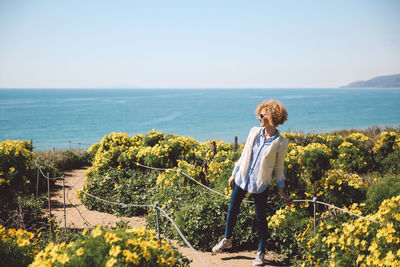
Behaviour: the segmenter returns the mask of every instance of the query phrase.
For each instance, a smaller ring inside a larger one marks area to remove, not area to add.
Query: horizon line
[[[340,86],[342,87],[175,87],[177,88],[171,87],[0,87],[0,90],[36,90],[40,89],[45,90],[80,90],[84,89],[91,90],[108,90],[112,89],[123,90],[240,90],[247,89],[251,90],[280,89],[400,89],[400,87],[346,87]]]

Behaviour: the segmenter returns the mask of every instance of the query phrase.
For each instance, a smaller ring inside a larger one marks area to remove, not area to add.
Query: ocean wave
[[[152,120],[137,124],[140,126],[151,125],[152,125],[163,122],[165,122],[173,120],[178,117],[183,113],[180,112],[174,112],[174,113],[168,116],[162,117]]]

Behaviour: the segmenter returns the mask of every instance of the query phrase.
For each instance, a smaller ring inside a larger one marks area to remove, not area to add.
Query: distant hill
[[[353,82],[345,86],[340,87],[343,88],[400,88],[400,74],[393,74],[395,75],[379,76],[378,76],[372,79],[365,81],[361,81]]]

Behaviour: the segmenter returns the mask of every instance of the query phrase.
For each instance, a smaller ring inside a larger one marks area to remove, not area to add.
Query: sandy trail
[[[145,217],[119,217],[106,213],[90,210],[83,206],[76,196],[77,191],[83,187],[85,182],[84,169],[79,169],[64,173],[65,175],[66,224],[67,228],[91,228],[98,224],[108,227],[113,226],[122,219],[129,222],[128,224],[133,227],[137,226],[146,225]],[[208,266],[236,267],[247,266],[251,266],[255,255],[255,251],[250,251],[230,252],[217,254],[209,252],[203,252],[197,251],[197,253]],[[56,181],[56,187],[53,191],[52,196],[52,213],[55,217],[60,227],[64,227],[64,216],[63,199],[62,180]],[[173,242],[180,252],[193,261],[190,266],[193,267],[199,267],[203,266],[199,259],[194,255],[193,251],[189,248],[177,245]],[[266,259],[271,261],[268,266],[284,266],[279,263],[282,257],[274,252],[267,252]]]

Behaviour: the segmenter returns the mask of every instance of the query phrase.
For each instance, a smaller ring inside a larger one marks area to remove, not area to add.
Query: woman
[[[229,185],[233,190],[226,220],[225,237],[211,250],[214,252],[222,252],[224,249],[232,247],[232,235],[241,203],[247,191],[254,194],[254,203],[259,240],[258,250],[257,255],[253,263],[254,266],[264,265],[265,245],[267,230],[266,212],[267,204],[267,187],[271,180],[273,169],[275,172],[275,177],[278,183],[280,197],[286,201],[287,205],[291,206],[291,201],[285,193],[283,189],[285,187],[284,180],[284,162],[286,157],[288,146],[288,140],[282,137],[276,127],[287,120],[287,113],[284,105],[276,100],[270,99],[262,102],[256,108],[255,113],[260,122],[260,127],[253,127],[250,131],[245,146],[239,159],[235,165],[232,175],[229,180]]]

